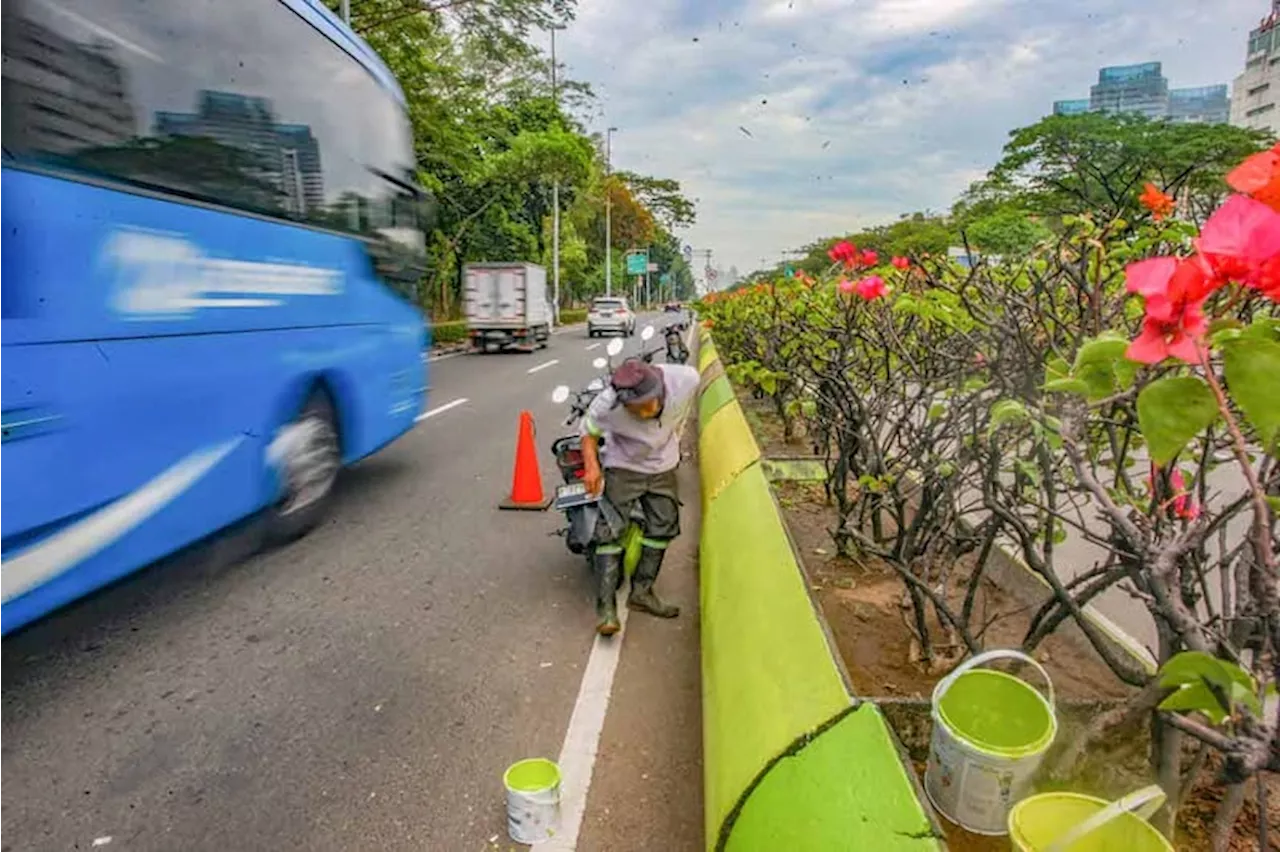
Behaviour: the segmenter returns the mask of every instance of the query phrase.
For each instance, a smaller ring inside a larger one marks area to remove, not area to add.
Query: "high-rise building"
[[[1272,0],[1270,14],[1249,33],[1244,71],[1234,79],[1230,115],[1231,123],[1240,126],[1266,130],[1280,135],[1280,107],[1276,106],[1280,98],[1280,6],[1280,0]]]
[[[1098,81],[1090,90],[1090,111],[1109,113],[1137,113],[1153,119],[1167,116],[1169,111],[1169,88],[1167,79],[1163,76],[1161,62],[1147,62],[1133,65],[1104,67],[1099,70]]]
[[[1097,82],[1091,87],[1089,99],[1073,99],[1054,101],[1053,115],[1077,115],[1089,112],[1116,114],[1139,114],[1151,119],[1166,119],[1177,122],[1225,123],[1230,117],[1231,104],[1225,84],[1191,88],[1171,89],[1158,60],[1131,65],[1103,67],[1099,69]]]
[[[7,8],[4,18],[4,77],[2,98],[5,122],[18,129],[6,132],[6,145],[63,155],[74,155],[90,150],[121,145],[135,136],[135,118],[124,67],[114,56],[114,45],[106,41],[82,44]]]
[[[1228,123],[1230,111],[1230,101],[1226,83],[1210,86],[1174,89],[1169,91],[1169,120],[1177,122]]]
[[[1053,105],[1053,115],[1076,115],[1087,113],[1090,109],[1090,99],[1070,99],[1055,101]]]
[[[279,205],[288,213],[301,217],[318,212],[324,201],[323,180],[318,142],[309,126],[278,123],[270,101],[264,98],[226,92],[202,91],[196,113],[156,112],[155,129],[158,136],[208,138],[246,156],[257,179],[279,194]]]

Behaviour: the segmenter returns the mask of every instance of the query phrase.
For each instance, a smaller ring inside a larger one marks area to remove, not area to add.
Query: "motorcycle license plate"
[[[555,508],[561,510],[572,507],[596,502],[598,497],[588,492],[584,483],[570,483],[556,487]]]

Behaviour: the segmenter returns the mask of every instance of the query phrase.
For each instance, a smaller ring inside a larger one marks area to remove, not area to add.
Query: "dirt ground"
[[[931,668],[918,661],[918,643],[909,621],[911,612],[902,581],[889,567],[871,560],[856,560],[837,556],[830,532],[835,522],[834,510],[826,504],[822,485],[784,482],[774,484],[778,500],[813,589],[850,676],[855,693],[865,697],[927,700],[940,675],[950,668],[951,661],[943,659]],[[1062,636],[1049,636],[1034,654],[1048,672],[1058,695],[1064,699],[1124,699],[1133,690],[1118,680],[1094,654]],[[986,648],[1019,647],[1033,612],[987,581],[979,590],[974,623],[988,625],[983,640]],[[1209,852],[1209,832],[1221,788],[1206,784],[1197,788],[1180,810],[1176,835],[1179,852]],[[790,442],[783,441],[782,427],[767,402],[740,391],[738,396],[764,455],[797,457],[813,451],[804,435]],[[996,852],[1010,849],[1009,838],[976,836],[940,818],[952,852]],[[1257,851],[1258,806],[1253,786],[1237,823],[1231,852]],[[1269,826],[1274,826],[1268,847],[1280,851],[1280,780],[1267,778]],[[1132,764],[1134,774],[1145,771],[1144,749],[1117,743],[1115,759]],[[947,596],[962,599],[963,589],[951,588]],[[940,625],[933,619],[929,628],[940,636]],[[917,762],[916,770],[923,779],[924,762]]]

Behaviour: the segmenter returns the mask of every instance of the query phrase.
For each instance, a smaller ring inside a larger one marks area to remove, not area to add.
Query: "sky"
[[[1053,100],[1086,97],[1100,66],[1159,60],[1172,88],[1231,82],[1243,68],[1247,34],[1270,9],[1266,0],[661,0],[579,0],[577,18],[557,40],[557,57],[570,78],[590,83],[598,98],[597,113],[583,117],[594,132],[613,125],[613,167],[677,179],[698,207],[698,222],[678,235],[697,250],[710,249],[722,275],[733,265],[742,273],[777,263],[788,252],[823,236],[843,234],[917,210],[945,211],[962,190],[997,161],[1009,130],[1033,123],[1050,112]]]

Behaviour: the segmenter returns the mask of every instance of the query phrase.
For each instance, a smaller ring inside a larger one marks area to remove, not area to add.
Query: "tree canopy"
[[[551,26],[569,23],[575,14],[575,0],[488,0],[482,3],[453,0],[351,0],[351,25],[385,61],[404,89],[415,137],[418,182],[436,197],[437,214],[427,233],[428,269],[418,288],[419,301],[438,318],[454,317],[459,309],[462,267],[473,261],[525,261],[551,265],[553,186],[558,182],[561,210],[561,304],[582,303],[604,289],[606,197],[612,208],[613,279],[624,282],[623,255],[627,249],[648,247],[661,273],[670,274],[676,298],[693,298],[694,280],[671,231],[693,223],[695,208],[674,179],[623,172],[607,173],[600,136],[590,134],[578,117],[592,107],[594,96],[588,83],[559,77],[552,93],[550,58],[541,47]],[[336,12],[342,0],[325,0]]]

